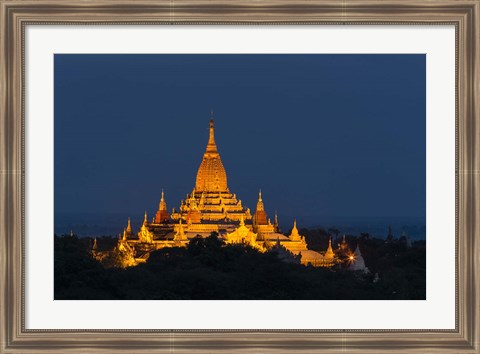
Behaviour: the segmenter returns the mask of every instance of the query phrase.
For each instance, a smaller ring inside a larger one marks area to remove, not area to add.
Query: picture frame
[[[253,3],[248,1],[151,1],[147,0],[107,1],[75,1],[43,0],[28,2],[17,0],[1,0],[0,5],[1,31],[0,82],[2,103],[0,113],[0,171],[0,242],[0,282],[1,286],[0,327],[1,351],[6,353],[67,351],[90,352],[196,352],[200,353],[223,352],[308,352],[324,350],[330,352],[445,352],[480,353],[479,326],[480,316],[479,237],[479,168],[480,164],[479,143],[480,130],[479,113],[479,61],[480,39],[478,35],[480,0],[440,1],[361,0],[349,2],[343,1],[304,0],[298,1],[267,0]],[[25,78],[25,28],[29,25],[53,25],[57,24],[106,25],[133,24],[157,24],[173,26],[181,24],[218,25],[372,25],[455,25],[456,31],[456,325],[454,330],[349,330],[345,329],[327,330],[267,330],[263,329],[233,330],[222,329],[210,330],[191,329],[187,330],[83,330],[25,329],[25,174]]]

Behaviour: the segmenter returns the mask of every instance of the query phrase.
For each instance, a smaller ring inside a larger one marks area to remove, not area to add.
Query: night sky
[[[338,218],[424,218],[426,210],[425,55],[70,55],[56,54],[55,58],[54,135],[55,213],[90,214],[125,213],[140,219],[146,209],[151,218],[158,206],[161,190],[165,190],[168,209],[178,208],[180,202],[194,187],[196,174],[207,143],[210,111],[214,111],[217,145],[226,170],[230,189],[254,212],[258,191],[261,187],[266,210],[272,218],[274,210],[287,219],[295,217],[307,226]]]

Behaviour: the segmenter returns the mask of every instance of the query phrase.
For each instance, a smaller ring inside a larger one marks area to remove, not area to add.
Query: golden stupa
[[[187,194],[185,200],[181,200],[179,209],[168,214],[164,191],[162,190],[159,206],[154,218],[149,223],[146,211],[140,230],[135,234],[132,230],[129,218],[127,225],[119,239],[117,249],[122,251],[125,266],[131,266],[146,261],[151,251],[167,247],[186,246],[192,238],[197,236],[206,237],[215,231],[225,243],[245,243],[263,252],[273,247],[282,247],[300,258],[302,264],[310,264],[314,266],[330,266],[334,263],[331,254],[327,251],[327,258],[320,253],[308,249],[305,237],[300,235],[295,222],[290,236],[280,233],[276,213],[273,225],[266,213],[261,191],[259,193],[255,212],[252,214],[249,208],[244,207],[241,200],[229,189],[227,181],[227,174],[220,157],[214,137],[215,130],[213,116],[210,120],[208,144],[197,172],[195,186],[191,193]]]
[[[226,172],[217,149],[214,137],[214,122],[212,118],[210,122],[208,143],[201,163],[197,173],[195,189],[196,193],[228,193],[227,178]]]

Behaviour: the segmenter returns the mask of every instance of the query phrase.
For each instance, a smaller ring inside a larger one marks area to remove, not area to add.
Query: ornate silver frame
[[[0,98],[0,285],[0,352],[8,353],[33,352],[48,353],[55,352],[193,352],[308,352],[324,350],[330,352],[443,352],[480,353],[480,224],[479,220],[480,122],[479,118],[480,58],[479,12],[480,0],[353,0],[349,1],[321,0],[263,0],[255,2],[244,0],[111,0],[0,0]],[[220,24],[267,25],[284,24],[290,25],[355,24],[391,25],[450,24],[456,28],[456,261],[456,328],[452,330],[198,330],[31,330],[25,329],[24,287],[24,180],[25,176],[24,151],[24,26],[46,24],[161,24],[165,25],[188,24],[216,25]]]

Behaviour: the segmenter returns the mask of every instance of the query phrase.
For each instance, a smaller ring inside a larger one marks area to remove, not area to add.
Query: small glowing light
[[[352,256],[350,256],[349,259],[352,260],[355,258]]]

